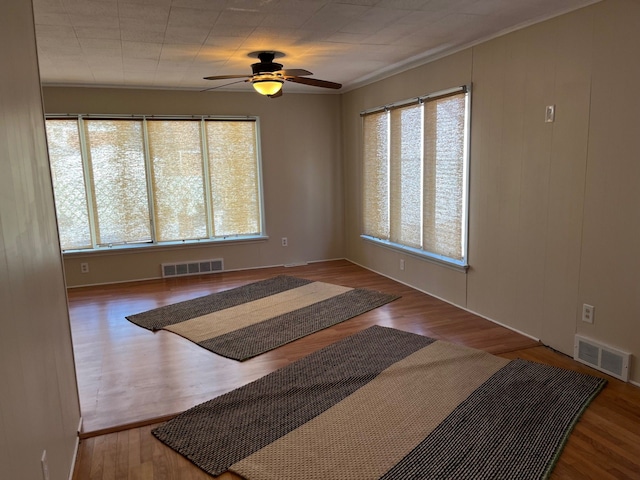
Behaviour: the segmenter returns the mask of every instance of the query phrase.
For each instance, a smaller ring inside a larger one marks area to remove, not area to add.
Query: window
[[[363,238],[459,267],[467,267],[467,217],[469,110],[469,94],[466,86],[369,111],[363,113]]]
[[[257,122],[256,118],[226,119],[101,118],[80,116],[72,118],[47,118],[46,125],[50,160],[62,250],[96,249],[127,245],[165,244],[227,239],[242,239],[263,236],[263,228]]]

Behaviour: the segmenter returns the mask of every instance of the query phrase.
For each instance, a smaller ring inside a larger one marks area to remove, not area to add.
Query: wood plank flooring
[[[212,478],[161,443],[149,434],[153,425],[197,404],[241,386],[320,348],[374,324],[388,326],[477,348],[509,358],[520,357],[604,376],[517,333],[346,261],[332,261],[291,268],[280,267],[256,270],[74,289],[68,292],[83,423],[74,480],[95,479],[189,479]],[[127,322],[126,315],[231,288],[279,274],[285,274],[354,287],[369,288],[400,295],[400,299],[367,313],[244,362],[239,362],[219,357],[176,335],[163,331],[153,333]],[[556,479],[591,478],[640,478],[640,389],[608,377],[609,384],[588,409],[569,440],[552,478]],[[229,480],[240,478],[227,472],[218,478]]]

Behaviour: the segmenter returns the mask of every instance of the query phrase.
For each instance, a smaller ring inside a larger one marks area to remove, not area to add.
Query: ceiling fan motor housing
[[[255,63],[251,65],[254,76],[263,73],[269,73],[277,71],[282,70],[283,65],[278,63],[273,62],[275,55],[273,52],[261,52],[258,56],[260,62]]]

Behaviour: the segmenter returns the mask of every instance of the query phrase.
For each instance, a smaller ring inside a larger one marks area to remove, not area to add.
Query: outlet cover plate
[[[588,323],[593,324],[594,322],[595,311],[595,307],[591,305],[587,304],[583,304],[582,319],[582,321]]]

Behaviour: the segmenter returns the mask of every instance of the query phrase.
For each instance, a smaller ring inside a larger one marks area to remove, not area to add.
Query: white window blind
[[[422,132],[422,105],[412,105],[399,108],[394,108],[390,112],[390,240],[395,243],[417,248],[421,248],[422,226]]]
[[[384,239],[389,239],[389,134],[388,130],[389,122],[387,112],[385,111],[364,116],[364,135],[363,189],[363,221],[365,234]]]
[[[90,248],[92,244],[88,207],[83,169],[83,162],[77,122],[65,120],[47,120],[46,125],[51,172],[53,183],[57,186],[55,190],[55,204],[59,228],[60,241],[62,245],[72,249]]]
[[[466,95],[458,94],[424,103],[425,118],[424,123],[425,164],[424,175],[424,249],[457,260],[462,260],[465,256],[465,244],[463,236],[466,232],[466,153],[466,131],[465,127],[466,109]]]
[[[469,96],[466,87],[441,94],[430,95],[417,100],[363,113],[363,235],[367,238],[458,266],[466,266],[467,187],[469,112]]]
[[[142,121],[110,120],[87,120],[84,122],[88,164],[90,172],[95,224],[95,236],[97,245],[143,242],[151,241],[150,218],[148,201]]]
[[[215,235],[258,234],[260,229],[260,203],[259,173],[257,169],[257,156],[255,123],[243,122],[223,122],[211,121],[206,124],[210,163],[210,178]]]
[[[204,168],[200,122],[190,121],[149,120],[147,124],[153,198],[155,232],[157,241],[161,242],[185,239],[199,239],[208,237],[207,224],[207,213],[205,195]]]
[[[237,119],[87,118],[47,118],[46,123],[52,174],[62,250],[95,249],[134,244],[161,244],[235,238],[242,239],[263,235],[263,229],[257,121],[253,118]]]

